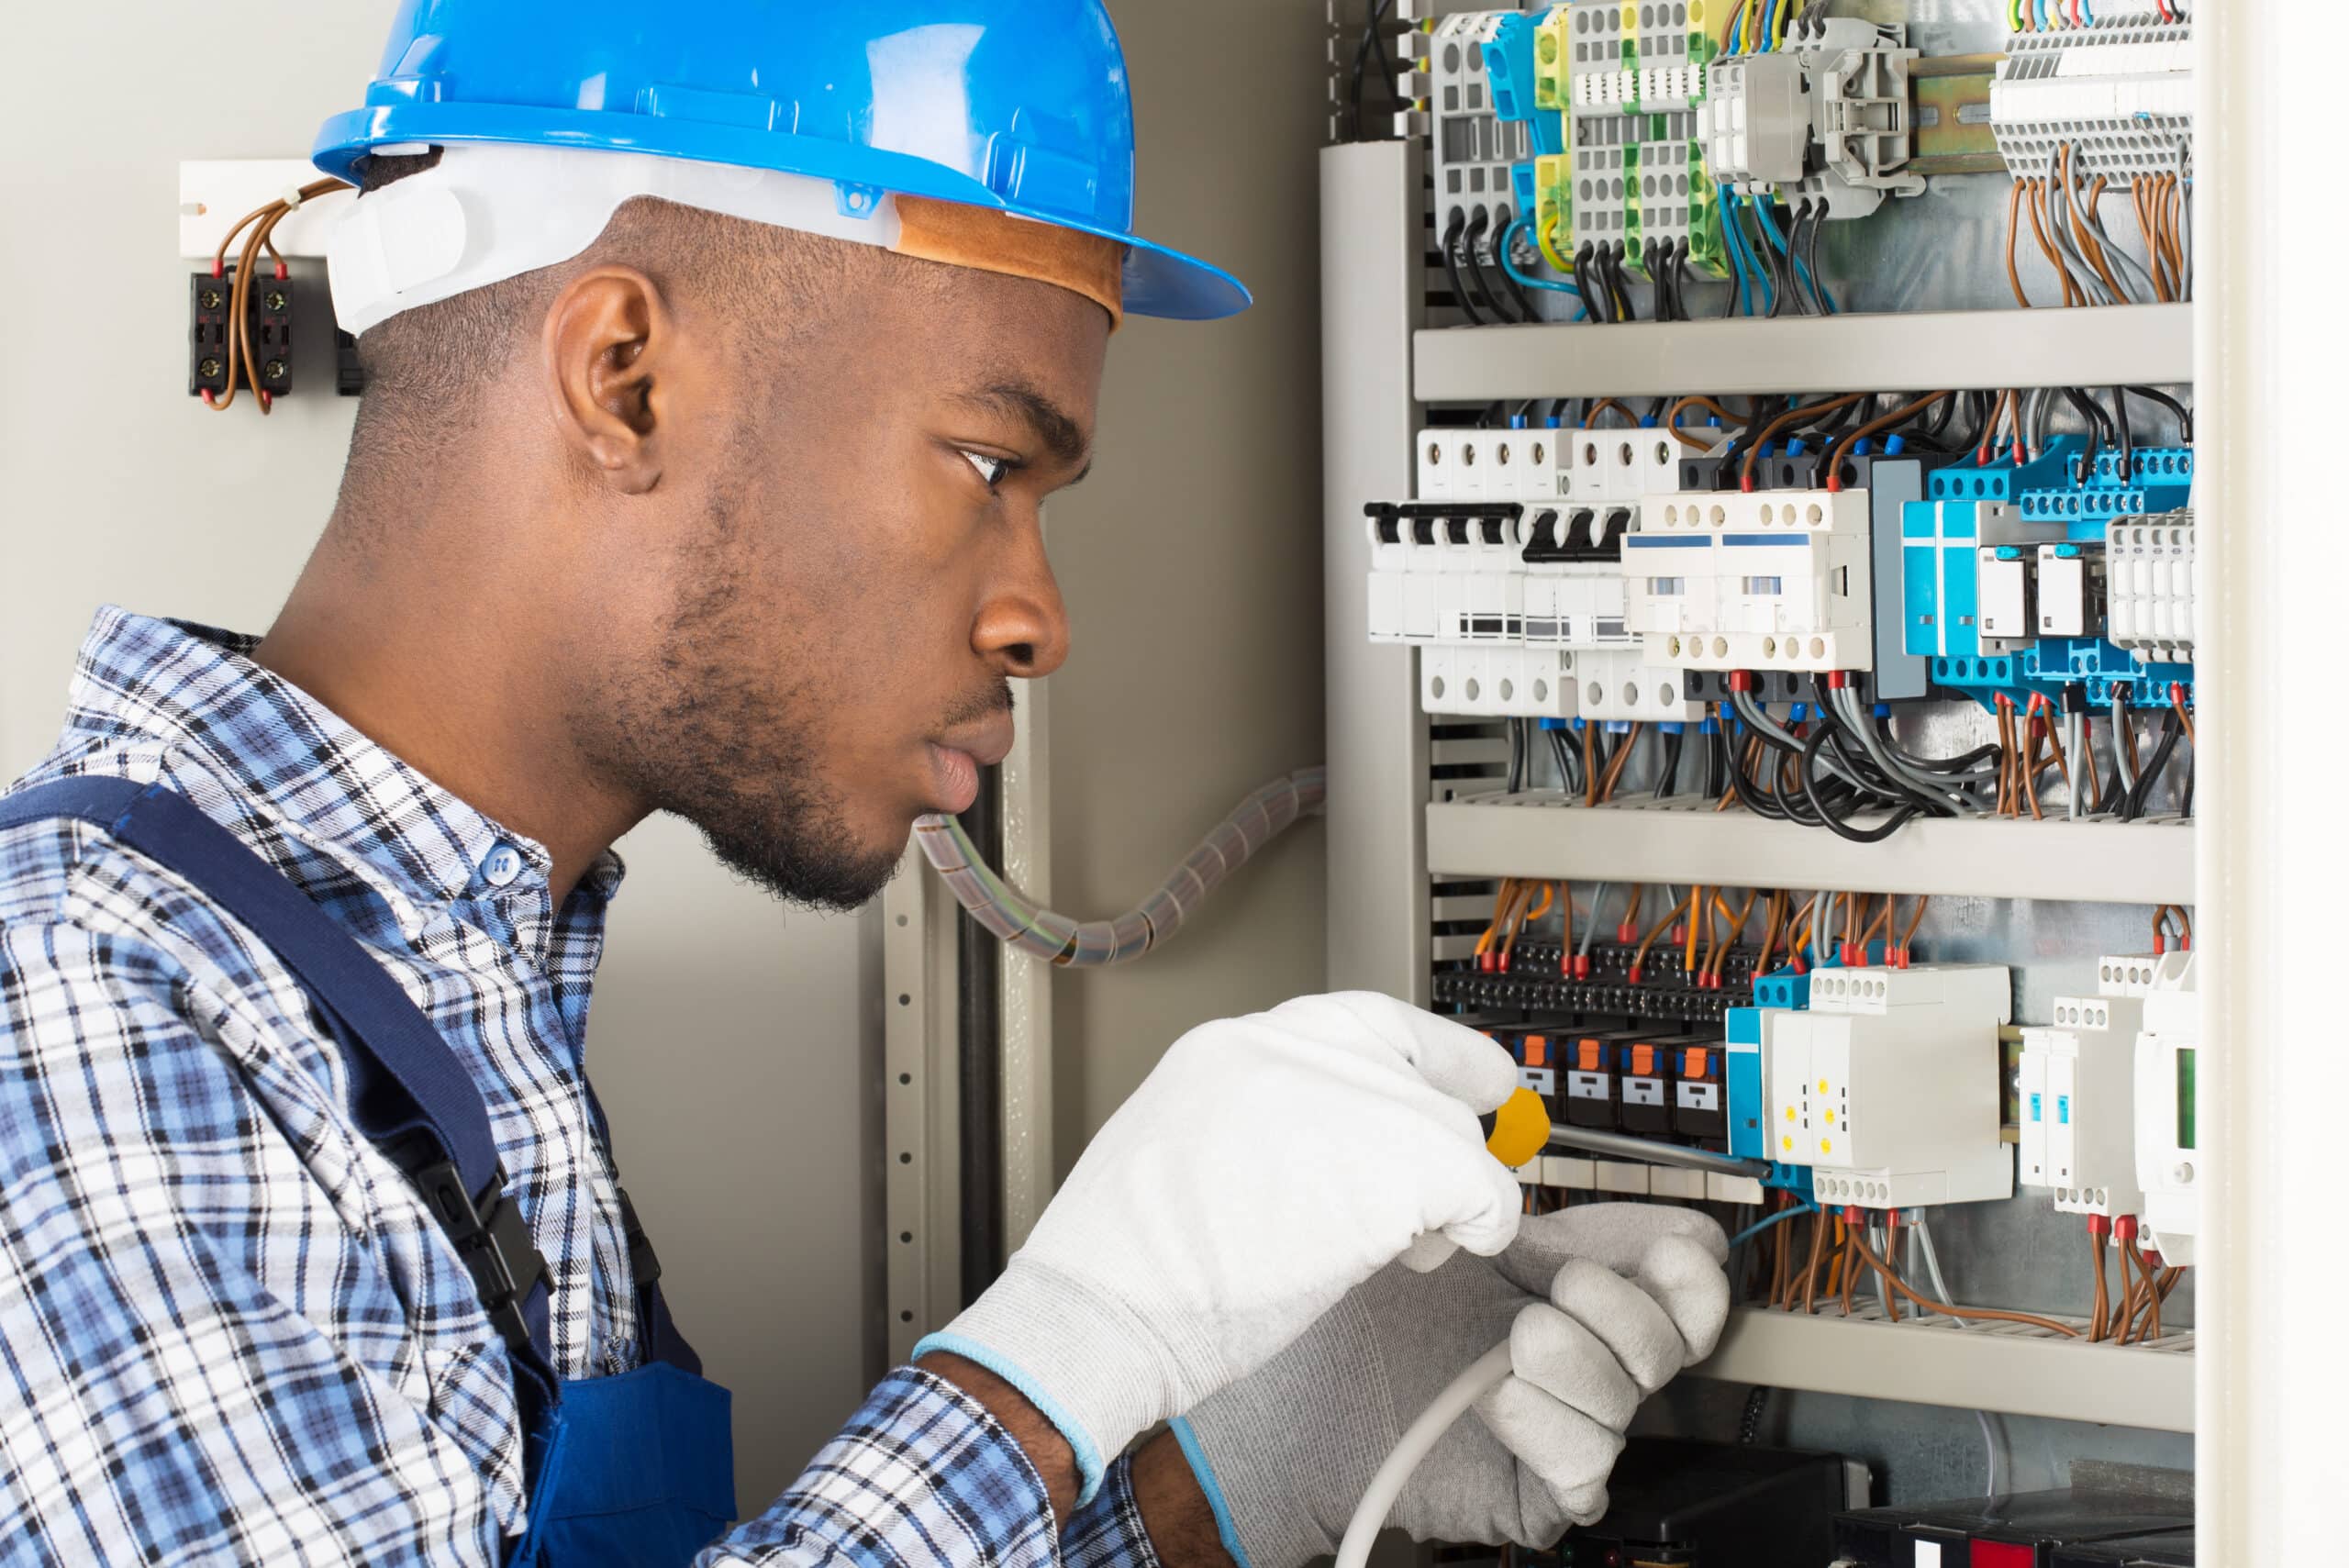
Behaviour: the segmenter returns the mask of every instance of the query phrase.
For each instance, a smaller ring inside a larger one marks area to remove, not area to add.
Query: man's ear
[[[607,265],[595,268],[569,283],[551,306],[543,324],[542,358],[556,423],[586,471],[624,495],[645,495],[658,485],[664,464],[662,432],[668,427],[667,383],[679,345],[675,318],[657,284],[636,269]]]

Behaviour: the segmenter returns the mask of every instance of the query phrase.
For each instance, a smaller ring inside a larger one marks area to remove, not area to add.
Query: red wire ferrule
[[[1750,670],[1734,670],[1730,673],[1730,686],[1731,691],[1737,693],[1751,693],[1753,688],[1753,673]]]
[[[1617,941],[1622,944],[1631,944],[1637,940],[1636,928],[1628,921],[1618,926],[1617,932]]]
[[[2110,1218],[2103,1215],[2092,1214],[2087,1217],[2087,1229],[2089,1235],[2100,1240],[2111,1232],[2112,1223]]]
[[[1592,971],[1592,963],[1588,954],[1578,953],[1575,955],[1573,965],[1573,977],[1578,981],[1586,981],[1590,978]]]
[[[2113,1218],[2112,1229],[2114,1236],[2124,1243],[2132,1241],[2138,1233],[2138,1220],[2134,1215],[2124,1215]]]
[[[1850,683],[1850,673],[1842,670],[1835,670],[1828,673],[1828,684],[1831,690],[1840,690],[1847,688]]]
[[[1629,984],[1636,985],[1642,983],[1643,972],[1643,966],[1635,962],[1629,970],[1628,978]]]

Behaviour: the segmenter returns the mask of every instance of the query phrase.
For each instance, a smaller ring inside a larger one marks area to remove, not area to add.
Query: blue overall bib
[[[528,1529],[506,1561],[517,1568],[574,1568],[588,1563],[682,1568],[734,1518],[729,1393],[700,1376],[700,1362],[672,1323],[658,1288],[659,1265],[623,1192],[620,1198],[637,1283],[643,1366],[625,1374],[592,1379],[557,1379],[547,1357],[547,1269],[517,1204],[507,1201],[484,1104],[462,1063],[380,963],[330,917],[228,832],[176,793],[121,779],[61,779],[0,799],[0,828],[61,817],[86,821],[182,877],[268,945],[300,983],[349,1065],[352,1118],[362,1132],[411,1177],[473,1278],[484,1308],[507,1342],[524,1429]]]

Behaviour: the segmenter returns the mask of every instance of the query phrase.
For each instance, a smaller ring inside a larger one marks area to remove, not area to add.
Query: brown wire
[[[1605,778],[1598,795],[1598,803],[1606,803],[1611,799],[1628,762],[1643,732],[1645,725],[1634,721],[1607,769]]]
[[[1586,779],[1586,806],[1595,806],[1598,799],[1598,771],[1595,764],[1595,739],[1597,728],[1596,724],[1585,723],[1582,732],[1583,770]]]
[[[1954,395],[1949,389],[1931,393],[1898,409],[1862,425],[1843,437],[1832,450],[1826,469],[1830,489],[1840,489],[1839,471],[1851,448],[1859,440],[1902,423],[1937,402]]]
[[[2089,1339],[2091,1342],[2100,1342],[2103,1338],[2103,1322],[2110,1305],[2105,1255],[2106,1247],[2102,1237],[2092,1229],[2088,1231],[2094,1269],[2094,1291],[2089,1321]]]
[[[1907,952],[1921,923],[1930,895],[1919,895],[1908,924],[1903,931],[1900,941],[1901,951]]]
[[[1818,1286],[1818,1274],[1824,1251],[1831,1218],[1823,1210],[1815,1214],[1808,1262],[1803,1273],[1802,1287],[1803,1309],[1807,1315],[1815,1313]]]
[[[2026,208],[2036,240],[2059,280],[2065,307],[2080,304],[2086,298],[2075,281],[2064,258],[2049,239],[2048,227],[2052,220],[2047,212],[2044,178],[2032,178],[2024,182],[2029,191],[2029,204]]]
[[[1854,1242],[1861,1260],[1883,1276],[1890,1288],[1918,1307],[1953,1317],[1978,1320],[2018,1322],[2041,1328],[2066,1338],[2080,1338],[2079,1330],[2055,1320],[2027,1313],[1979,1307],[1962,1307],[1950,1303],[1929,1300],[1914,1291],[1863,1241]]]
[[[1603,399],[1590,407],[1586,416],[1586,428],[1596,428],[1599,414],[1609,407],[1622,415],[1629,423],[1636,425],[1637,420],[1625,406],[1617,400],[1610,397]]]
[[[2021,206],[2024,193],[2024,183],[2018,178],[2012,183],[2008,209],[2005,256],[2006,270],[2014,296],[2020,308],[2032,308],[2032,305],[2021,279],[2017,264],[2017,244],[2019,237]]]
[[[1841,1275],[1839,1300],[1842,1316],[1848,1317],[1852,1314],[1854,1291],[1858,1278],[1858,1265],[1853,1252],[1860,1227],[1845,1222],[1842,1227],[1839,1250],[1836,1263]]]
[[[1741,480],[1747,489],[1752,488],[1754,465],[1762,447],[1769,443],[1781,429],[1804,418],[1843,407],[1873,395],[1869,393],[1855,393],[1791,408],[1764,428],[1745,451],[1741,469]]]

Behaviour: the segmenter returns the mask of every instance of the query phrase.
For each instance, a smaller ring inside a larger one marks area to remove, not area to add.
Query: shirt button
[[[492,887],[504,887],[512,883],[520,873],[525,864],[520,851],[510,844],[500,842],[480,862],[480,873]]]

